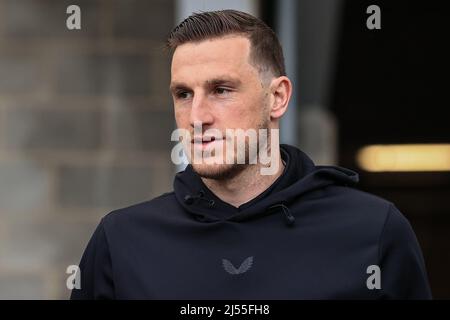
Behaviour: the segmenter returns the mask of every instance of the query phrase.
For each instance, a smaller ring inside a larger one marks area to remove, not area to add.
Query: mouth
[[[223,140],[224,139],[220,139],[213,136],[209,136],[211,137],[203,136],[205,137],[194,137],[191,141],[192,144],[197,148],[205,149],[212,145],[216,142]]]

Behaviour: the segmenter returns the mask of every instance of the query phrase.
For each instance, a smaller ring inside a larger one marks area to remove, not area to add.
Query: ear
[[[289,78],[285,76],[281,76],[272,80],[270,86],[271,102],[271,106],[270,115],[271,119],[277,119],[281,118],[286,111],[288,106],[289,101],[292,93],[292,84]]]

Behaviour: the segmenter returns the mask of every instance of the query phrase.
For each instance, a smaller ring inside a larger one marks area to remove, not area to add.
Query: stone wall
[[[85,246],[100,218],[114,209],[147,200],[171,189],[174,169],[170,159],[170,134],[174,126],[172,104],[168,89],[170,79],[169,59],[162,49],[164,41],[174,24],[174,3],[166,0],[80,0],[74,1],[56,0],[0,0],[0,298],[65,299],[70,293],[65,285],[67,265],[78,263]],[[67,30],[66,25],[66,7],[75,3],[81,7],[81,30]]]

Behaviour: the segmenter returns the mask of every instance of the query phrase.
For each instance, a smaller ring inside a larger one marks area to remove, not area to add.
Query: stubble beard
[[[246,138],[245,147],[245,164],[237,163],[236,159],[237,155],[236,149],[237,145],[235,140],[235,145],[234,160],[232,164],[226,163],[224,160],[223,163],[217,164],[204,164],[206,163],[198,164],[192,163],[192,168],[201,178],[215,180],[220,181],[232,179],[250,167],[258,164],[250,164],[249,153],[250,146],[248,138]],[[257,127],[257,136],[256,155],[259,151],[259,135],[258,133],[260,129],[266,129],[268,141],[270,141],[270,136],[269,121],[262,119]],[[232,139],[235,139],[233,136]]]

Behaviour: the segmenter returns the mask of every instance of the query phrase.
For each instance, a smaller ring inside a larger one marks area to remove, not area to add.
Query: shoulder
[[[327,189],[327,193],[325,199],[330,199],[334,205],[353,215],[362,216],[369,218],[385,220],[392,209],[395,205],[390,201],[382,197],[356,188],[344,186],[332,186]]]
[[[341,186],[333,186],[327,189],[326,195],[322,200],[329,202],[328,208],[333,208],[332,213],[334,219],[352,227],[352,231],[356,229],[373,236],[380,237],[394,231],[391,230],[408,232],[411,228],[408,220],[393,202],[377,195],[351,187]]]
[[[102,219],[102,223],[106,228],[110,227],[114,225],[126,223],[126,222],[139,220],[143,218],[149,218],[167,211],[171,207],[177,205],[177,203],[174,192],[172,191],[163,194],[150,200],[135,204],[122,208],[114,210],[105,215]]]

